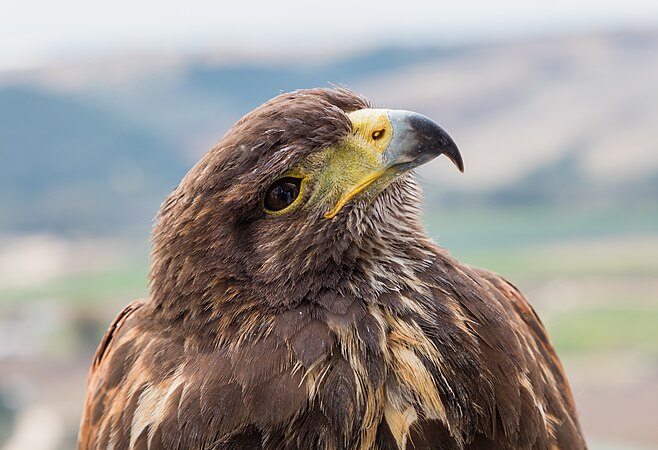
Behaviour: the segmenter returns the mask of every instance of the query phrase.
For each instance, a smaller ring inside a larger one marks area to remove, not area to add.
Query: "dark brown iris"
[[[264,205],[267,210],[275,212],[282,210],[289,206],[293,203],[300,193],[301,179],[292,177],[284,177],[274,182],[269,188],[265,196]]]

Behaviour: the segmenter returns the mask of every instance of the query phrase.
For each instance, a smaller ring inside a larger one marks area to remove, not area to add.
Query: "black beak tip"
[[[448,157],[451,160],[461,173],[464,173],[464,165],[462,157],[456,145],[453,142],[453,146],[454,150],[449,153],[448,152],[444,152]]]
[[[408,118],[410,126],[414,131],[428,153],[433,153],[437,156],[442,153],[449,158],[462,174],[464,171],[464,166],[463,159],[457,146],[453,140],[445,130],[434,121],[423,115],[416,113],[411,113]]]

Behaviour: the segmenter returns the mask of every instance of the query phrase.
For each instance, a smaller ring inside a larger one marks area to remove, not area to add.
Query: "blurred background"
[[[421,175],[425,190],[425,223],[431,235],[461,260],[497,271],[522,288],[543,318],[570,378],[591,449],[658,449],[658,2],[635,0],[622,2],[557,0],[548,2],[470,0],[453,5],[412,0],[387,6],[378,1],[334,1],[321,6],[299,1],[231,4],[197,0],[168,5],[153,0],[108,2],[8,0],[0,16],[0,450],[61,450],[73,448],[83,401],[86,374],[95,347],[112,318],[130,300],[147,295],[149,230],[160,203],[201,155],[243,114],[282,91],[341,83],[370,98],[376,106],[415,110],[434,118],[447,129],[461,148],[467,170],[463,176],[442,159],[423,167]]]

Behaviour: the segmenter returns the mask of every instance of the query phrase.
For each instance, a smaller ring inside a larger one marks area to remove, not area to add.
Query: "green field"
[[[0,305],[7,307],[20,302],[56,299],[64,304],[74,306],[104,301],[114,301],[118,298],[125,297],[129,299],[136,297],[141,297],[147,294],[147,278],[148,268],[146,264],[139,264],[129,261],[124,264],[98,271],[74,273],[46,282],[25,287],[0,287]]]
[[[553,342],[557,349],[564,353],[572,353],[613,352],[633,350],[649,354],[658,362],[658,308],[629,308],[619,307],[585,308],[569,312],[554,318],[551,322],[550,331]]]
[[[548,279],[563,275],[570,276],[658,276],[658,254],[655,247],[658,240],[658,207],[599,208],[585,209],[559,208],[516,208],[451,210],[426,214],[425,221],[430,236],[460,260],[475,265],[488,268],[523,281]]]

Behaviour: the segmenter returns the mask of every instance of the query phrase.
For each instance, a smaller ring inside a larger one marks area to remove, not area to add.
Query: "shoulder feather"
[[[92,449],[91,440],[98,439],[99,429],[99,416],[102,411],[106,395],[106,384],[99,383],[99,379],[104,377],[110,380],[108,371],[101,368],[115,350],[116,337],[120,335],[127,320],[146,303],[140,299],[132,302],[128,305],[117,315],[104,335],[96,351],[87,381],[87,399],[84,408],[78,439],[78,449]]]

